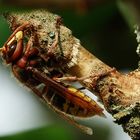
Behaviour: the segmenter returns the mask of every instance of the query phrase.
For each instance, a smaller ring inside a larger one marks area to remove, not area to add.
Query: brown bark
[[[112,114],[116,121],[115,122],[123,126],[124,131],[128,133],[133,140],[137,140],[140,139],[140,81],[140,71],[136,70],[128,74],[124,74],[120,73],[116,70],[114,70],[102,62],[92,54],[82,47],[78,39],[73,37],[72,33],[69,29],[62,25],[60,27],[60,39],[63,52],[66,59],[63,63],[62,67],[66,68],[68,73],[74,76],[81,77],[87,77],[82,83],[87,88],[99,97],[107,111]],[[13,30],[18,26],[27,21],[28,21],[34,26],[39,40],[39,44],[41,48],[45,50],[45,40],[49,41],[48,34],[56,31],[56,21],[58,18],[58,16],[42,10],[39,11],[35,11],[24,13],[10,13],[6,15],[6,17],[10,24]],[[56,57],[60,54],[60,50],[57,48],[55,52]]]

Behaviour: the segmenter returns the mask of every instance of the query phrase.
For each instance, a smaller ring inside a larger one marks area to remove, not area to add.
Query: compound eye
[[[7,56],[10,57],[12,56],[16,48],[17,44],[17,42],[12,43],[10,46],[7,46]]]

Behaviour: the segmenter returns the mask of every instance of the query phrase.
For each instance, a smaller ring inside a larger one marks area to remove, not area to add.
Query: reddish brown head
[[[21,54],[22,56],[23,48],[23,31],[19,31],[13,36],[11,36],[0,50],[1,53],[3,58],[6,62],[8,64],[13,62],[20,58]]]

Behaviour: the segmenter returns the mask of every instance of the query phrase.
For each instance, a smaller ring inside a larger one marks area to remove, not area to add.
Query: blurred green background
[[[21,11],[38,8],[39,7],[47,8],[51,11],[62,16],[65,25],[72,30],[74,35],[81,40],[81,44],[92,53],[104,62],[112,67],[115,67],[120,70],[125,70],[129,71],[137,68],[137,64],[139,59],[136,53],[137,44],[133,26],[139,23],[138,13],[139,13],[136,0],[132,1],[126,0],[117,0],[119,1],[105,0],[94,1],[88,0],[89,1],[81,0],[75,0],[76,4],[72,1],[74,3],[67,3],[62,0],[60,2],[56,0],[50,1],[49,0],[47,6],[47,1],[41,0],[34,3],[32,0],[31,2],[20,0],[18,2],[15,0],[7,1],[9,0],[0,0],[0,13],[7,11]],[[67,122],[63,122],[63,120],[58,118],[56,115],[50,112],[53,117],[54,123],[51,125],[42,128],[36,129],[31,130],[16,134],[16,135],[0,137],[0,140],[23,140],[27,139],[42,140],[54,140],[58,139],[65,140],[85,140],[83,139],[92,140],[110,140],[111,128],[107,125],[101,124],[99,125],[95,123],[90,121],[85,122],[85,124],[89,124],[93,129],[94,126],[94,136],[88,136],[83,134],[78,130],[69,125]],[[0,46],[2,46],[11,33],[8,26],[7,22],[0,15]]]

